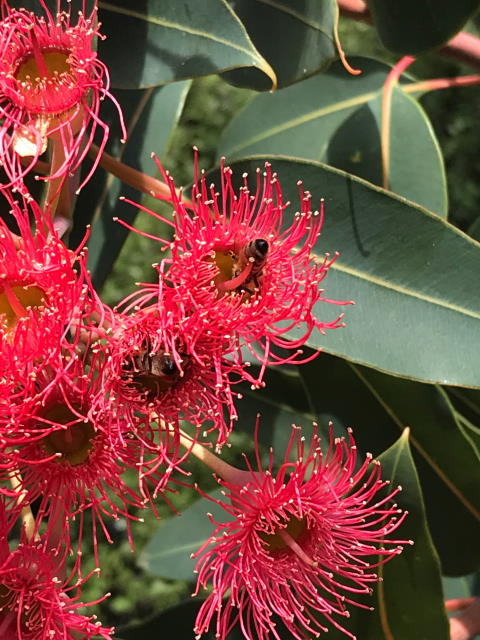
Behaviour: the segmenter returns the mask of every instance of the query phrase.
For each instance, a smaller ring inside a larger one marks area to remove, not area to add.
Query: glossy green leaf
[[[453,3],[449,0],[437,0],[433,3],[429,0],[366,0],[373,15],[375,24],[383,44],[389,49],[397,53],[416,55],[437,47],[445,43],[459,31],[479,5],[478,0],[457,0]]]
[[[390,69],[387,65],[367,58],[352,58],[352,64],[364,71],[358,77],[349,76],[340,63],[336,63],[326,72],[277,93],[256,96],[231,122],[224,132],[219,145],[219,153],[231,159],[253,154],[281,154],[322,161],[379,185],[383,184],[380,147],[381,103],[383,84]],[[400,89],[395,89],[392,97],[389,158],[389,189],[398,194],[442,216],[447,216],[448,206],[445,171],[441,151],[429,120],[419,103]]]
[[[298,198],[296,183],[299,177],[314,196],[314,203],[325,197],[326,219],[322,235],[316,248],[320,259],[324,252],[341,252],[324,283],[327,298],[356,301],[355,306],[345,307],[347,327],[322,334],[314,332],[308,341],[309,345],[385,371],[420,380],[468,386],[480,386],[480,294],[477,278],[480,268],[480,245],[445,221],[425,210],[353,176],[318,163],[286,158],[269,158],[279,175],[285,199],[293,203],[289,210],[292,217],[297,208]],[[240,181],[243,172],[249,172],[254,187],[255,171],[266,159],[258,157],[231,164],[236,180]],[[323,321],[332,321],[339,311],[339,307],[320,302],[315,310]],[[299,336],[295,328],[290,335]]]
[[[292,3],[285,0],[234,0],[231,5],[246,28],[255,46],[275,70],[280,88],[301,80],[323,69],[337,56],[334,35],[335,24],[338,19],[338,9],[335,0],[307,0],[301,3]],[[240,69],[224,73],[224,78],[233,84],[260,90],[268,90],[272,87],[266,76],[253,69]]]
[[[442,581],[445,599],[467,598],[475,595],[479,595],[480,587],[480,577],[478,573],[473,573],[471,574],[459,577],[443,577]]]
[[[100,45],[100,55],[109,67],[114,87],[126,89],[144,88],[239,67],[254,67],[267,76],[270,84],[269,88],[274,88],[276,81],[275,75],[270,66],[254,47],[245,29],[225,0],[185,0],[181,2],[174,0],[114,0],[110,2],[101,0],[99,4],[101,20],[108,38]]]
[[[422,494],[408,442],[408,433],[405,431],[401,438],[389,449],[379,457],[382,467],[382,473],[391,480],[392,486],[401,485],[403,490],[395,499],[400,508],[409,512],[406,521],[398,531],[398,537],[414,540],[414,546],[405,546],[403,553],[381,569],[383,581],[378,584],[375,594],[377,603],[374,615],[363,615],[361,629],[358,629],[358,636],[376,640],[389,640],[393,638],[421,638],[425,640],[448,640],[450,636],[448,623],[443,604],[443,596],[439,562],[427,525]]]
[[[167,151],[172,131],[181,114],[190,83],[188,81],[148,90],[116,92],[123,105],[128,105],[127,121],[132,123],[128,141],[115,155],[121,154],[122,160],[128,165],[152,175],[156,173],[156,167],[150,156],[153,151],[161,159]],[[129,232],[126,228],[113,220],[114,216],[123,219],[132,224],[137,213],[137,208],[118,200],[121,195],[138,202],[142,201],[142,194],[108,174],[97,172],[96,179],[82,191],[77,209],[93,213],[93,226],[89,246],[89,265],[95,286],[100,288],[111,271]],[[94,210],[87,205],[91,202],[97,203]]]
[[[211,513],[216,520],[225,523],[228,519],[228,515],[219,505],[206,499],[201,498],[185,510],[178,516],[172,518],[161,524],[142,551],[139,557],[139,564],[150,572],[160,576],[175,579],[194,580],[194,571],[196,560],[190,557],[192,553],[197,551],[213,532],[214,528],[206,513]],[[220,500],[224,498],[218,490],[211,494],[214,499]]]
[[[364,599],[365,606],[375,606],[374,611],[358,609],[353,611],[348,627],[359,640],[409,640],[415,638],[426,640],[450,640],[449,627],[443,604],[443,595],[439,563],[426,523],[422,493],[408,443],[408,436],[406,431],[397,442],[378,458],[382,465],[382,476],[390,478],[393,486],[400,484],[404,490],[394,498],[401,509],[409,511],[407,518],[397,533],[398,538],[415,540],[413,546],[405,545],[402,554],[378,569],[383,580],[376,585],[373,599]],[[328,640],[342,640],[342,635],[335,631]]]
[[[437,547],[444,562],[444,572],[458,574],[476,568],[480,560],[480,554],[476,552],[476,541],[480,536],[480,458],[476,447],[459,422],[445,392],[440,388],[382,374],[374,370],[352,365],[353,370],[362,382],[400,429],[408,425],[411,429],[411,445],[422,465],[419,469],[431,531]],[[449,510],[449,504],[455,504],[455,520]],[[453,527],[445,527],[446,519],[458,523]],[[440,493],[438,489],[438,480],[444,486]]]

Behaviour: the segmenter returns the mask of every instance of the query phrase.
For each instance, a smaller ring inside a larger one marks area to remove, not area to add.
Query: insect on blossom
[[[221,187],[218,193],[214,184],[208,186],[205,174],[198,177],[198,157],[195,149],[195,173],[191,196],[193,204],[189,204],[178,191],[170,174],[156,161],[170,190],[170,200],[174,206],[173,223],[155,213],[149,212],[173,228],[173,242],[158,238],[165,250],[170,250],[172,257],[164,259],[159,266],[172,286],[187,290],[196,307],[207,311],[211,325],[237,337],[239,353],[243,347],[262,363],[262,367],[257,382],[260,386],[266,365],[305,362],[301,349],[315,328],[321,332],[342,326],[343,313],[328,322],[318,319],[314,308],[320,301],[337,305],[351,304],[323,298],[320,285],[338,255],[315,258],[313,251],[321,231],[324,214],[323,200],[318,211],[312,209],[312,195],[298,182],[300,210],[289,215],[277,175],[266,162],[264,172],[257,170],[255,189],[252,193],[246,173],[239,189],[235,189],[233,171],[222,162],[220,170]],[[293,327],[298,328],[295,338],[290,333]]]
[[[261,467],[258,445],[256,449],[258,470],[241,471],[223,463],[219,473],[228,503],[218,502],[230,517],[230,521],[216,524],[215,532],[195,555],[200,557],[196,569],[198,573],[197,594],[202,587],[213,587],[197,616],[195,632],[199,637],[213,625],[217,638],[224,640],[238,621],[247,640],[264,640],[280,637],[275,627],[278,618],[295,639],[301,640],[310,634],[317,636],[333,625],[351,638],[355,637],[337,620],[349,616],[348,605],[365,606],[356,602],[356,595],[371,593],[372,585],[378,580],[377,567],[395,557],[409,541],[390,539],[391,535],[401,524],[406,516],[392,501],[400,487],[385,495],[388,480],[382,480],[380,464],[369,455],[361,461],[351,432],[344,438],[334,438],[331,432],[329,446],[324,450],[316,429],[308,446],[298,427],[294,426],[281,468],[274,474],[272,451],[267,469]]]
[[[137,291],[125,301],[125,312],[116,316],[116,327],[109,340],[110,356],[105,372],[105,388],[116,394],[130,416],[131,421],[147,425],[153,420],[172,425],[171,429],[160,430],[160,443],[166,435],[175,442],[175,426],[179,420],[187,420],[205,433],[215,432],[218,447],[225,443],[237,417],[234,401],[238,395],[231,386],[248,374],[233,360],[226,358],[234,347],[224,333],[212,327],[208,313],[201,310],[188,313],[188,295],[182,290],[173,290],[160,281],[160,285],[151,285]]]

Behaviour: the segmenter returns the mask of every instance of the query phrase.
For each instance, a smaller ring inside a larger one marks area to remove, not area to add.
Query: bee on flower
[[[300,210],[289,216],[278,178],[268,162],[263,173],[257,169],[256,186],[253,194],[246,173],[239,189],[235,189],[233,171],[222,162],[220,170],[221,186],[219,192],[214,184],[208,186],[205,175],[198,176],[198,157],[195,149],[195,173],[190,205],[176,188],[172,176],[156,161],[170,190],[169,199],[174,206],[173,223],[152,212],[150,213],[171,225],[174,236],[171,242],[158,238],[171,253],[171,258],[165,258],[159,267],[172,287],[187,291],[194,309],[202,309],[208,315],[210,324],[228,335],[236,337],[238,354],[243,349],[263,365],[255,385],[260,385],[267,365],[304,362],[301,348],[315,329],[322,332],[342,326],[343,313],[330,322],[317,319],[315,307],[320,301],[336,304],[350,304],[323,298],[320,286],[338,255],[316,258],[313,252],[321,231],[324,214],[323,200],[318,211],[311,208],[311,194],[298,183]],[[297,328],[296,337],[291,336],[292,327]]]
[[[216,444],[219,448],[225,443],[237,417],[234,401],[239,395],[232,387],[247,376],[248,372],[233,359],[228,358],[235,346],[231,338],[211,324],[209,315],[202,310],[192,311],[188,293],[182,289],[171,289],[160,279],[159,284],[141,288],[124,301],[122,314],[117,314],[114,329],[109,338],[109,356],[105,372],[105,388],[117,396],[130,416],[129,420],[147,428],[155,420],[160,426],[160,446],[166,438],[166,449],[178,446],[178,435],[176,426],[181,419],[192,423],[201,437],[213,432],[216,436]]]

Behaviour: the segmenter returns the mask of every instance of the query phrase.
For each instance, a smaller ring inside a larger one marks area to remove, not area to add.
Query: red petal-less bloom
[[[232,349],[232,340],[213,326],[208,313],[202,309],[189,314],[188,292],[167,288],[160,279],[160,284],[134,293],[124,314],[117,316],[115,329],[109,341],[111,351],[106,372],[105,387],[117,395],[122,405],[130,407],[131,421],[135,421],[134,414],[138,415],[143,425],[159,419],[161,423],[175,425],[179,419],[187,420],[205,432],[217,432],[217,444],[221,446],[226,440],[232,428],[232,423],[237,417],[233,399],[237,396],[230,386],[247,375],[236,363],[225,358]],[[176,430],[172,426],[174,445],[178,448],[178,441],[175,437]],[[132,307],[137,310],[127,316]]]
[[[101,323],[105,312],[90,283],[82,253],[69,251],[58,237],[48,216],[48,211],[44,213],[34,201],[23,208],[12,202],[11,220],[18,226],[19,235],[12,234],[3,220],[0,220],[0,412],[0,436],[10,429],[17,430],[16,411],[23,412],[30,398],[37,398],[36,377],[41,370],[48,366],[58,369],[55,363],[62,353],[75,351],[82,326],[91,324],[91,316],[95,315]],[[31,231],[30,215],[34,226]]]
[[[103,354],[90,352],[84,361],[79,357],[65,361],[65,375],[57,376],[57,372],[46,369],[37,377],[37,386],[49,388],[40,403],[32,408],[27,407],[21,421],[17,422],[18,445],[4,452],[3,461],[18,471],[19,481],[18,490],[24,492],[27,503],[37,502],[36,529],[48,521],[48,534],[55,544],[65,543],[67,549],[71,548],[69,521],[76,516],[79,521],[79,545],[81,549],[85,511],[91,510],[94,551],[97,555],[97,530],[103,530],[105,537],[111,541],[105,520],[126,517],[129,540],[133,547],[129,523],[139,519],[129,512],[132,507],[143,508],[149,500],[148,483],[160,485],[164,480],[153,457],[140,441],[132,436],[132,428],[125,419],[122,408],[111,398],[105,397],[101,367],[105,365]],[[123,474],[128,469],[134,470],[139,476],[141,488],[136,492],[123,481]],[[7,483],[8,466],[2,475]]]
[[[212,324],[230,334],[236,334],[240,340],[264,365],[300,361],[298,348],[302,346],[315,328],[321,331],[341,326],[340,317],[325,323],[314,316],[314,307],[318,301],[333,302],[324,298],[319,286],[336,257],[326,256],[315,262],[312,252],[320,233],[323,219],[323,202],[320,211],[311,211],[311,194],[303,190],[299,182],[300,211],[290,217],[290,226],[285,211],[289,203],[283,203],[280,183],[267,162],[263,176],[258,169],[256,192],[252,195],[245,175],[242,187],[236,192],[232,180],[232,170],[228,167],[221,165],[221,188],[218,194],[214,185],[207,186],[205,174],[198,180],[196,167],[191,206],[178,195],[172,177],[158,164],[170,189],[174,212],[174,240],[166,246],[172,253],[166,278],[174,285],[190,292],[197,306],[207,310]],[[288,356],[272,353],[272,346],[295,351]],[[294,326],[301,334],[296,339],[286,335]]]
[[[97,127],[104,129],[98,159],[108,138],[108,126],[99,117],[100,103],[106,96],[113,100],[118,110],[123,131],[126,137],[120,109],[109,90],[109,79],[107,67],[96,57],[95,40],[100,37],[96,5],[88,16],[82,11],[72,20],[70,3],[57,0],[57,12],[52,14],[43,0],[39,0],[38,4],[44,15],[38,15],[23,9],[18,10],[11,8],[6,0],[2,0],[2,20],[0,24],[0,117],[4,118],[0,131],[0,154],[9,185],[20,187],[22,179],[34,166],[38,158],[45,150],[49,139],[57,141],[62,153],[53,155],[50,178],[56,178],[76,169],[85,157]],[[21,159],[25,156],[29,157],[28,166],[22,168]],[[90,178],[96,166],[95,162],[81,186]]]
[[[113,640],[113,629],[102,627],[100,623],[95,621],[95,616],[83,616],[79,611],[98,602],[84,603],[80,601],[79,591],[85,580],[77,581],[72,585],[57,576],[62,573],[62,561],[48,549],[46,542],[23,542],[13,551],[9,551],[6,543],[0,550],[0,637],[10,640],[69,640],[75,637],[85,639],[102,638],[106,640]]]
[[[356,595],[371,592],[371,587],[378,579],[375,569],[401,552],[404,541],[388,539],[406,517],[391,500],[400,489],[394,489],[387,497],[383,490],[389,482],[381,479],[380,465],[369,456],[361,464],[351,432],[345,440],[331,437],[328,449],[323,451],[316,431],[308,448],[298,428],[294,428],[283,462],[277,473],[273,472],[272,454],[267,469],[262,470],[257,449],[258,471],[223,470],[221,483],[231,504],[219,503],[234,520],[218,525],[212,536],[196,555],[203,554],[197,565],[198,577],[197,591],[209,585],[214,588],[200,609],[194,630],[200,636],[214,624],[217,638],[224,640],[237,621],[247,640],[281,639],[275,624],[279,618],[295,639],[302,640],[309,634],[318,635],[332,625],[354,638],[336,619],[348,616],[348,605],[364,606],[355,602]],[[293,462],[291,455],[296,446],[296,456]]]

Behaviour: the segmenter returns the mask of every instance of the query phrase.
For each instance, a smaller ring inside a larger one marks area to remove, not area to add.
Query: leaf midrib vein
[[[452,303],[439,299],[427,294],[421,293],[409,288],[366,273],[359,270],[336,261],[330,268],[338,271],[343,272],[358,278],[404,295],[418,299],[476,319],[480,319],[480,313],[464,308]],[[315,259],[322,260],[321,258],[316,256]]]
[[[264,130],[260,133],[248,139],[242,141],[242,143],[231,148],[228,151],[229,157],[240,150],[258,142],[288,130],[329,114],[348,109],[367,102],[372,99],[377,95],[378,91],[373,91],[353,98],[335,103],[326,107],[321,108],[302,115],[287,121],[285,121],[278,125]]]
[[[263,60],[256,55],[254,51],[248,49],[231,41],[197,29],[174,22],[148,15],[132,10],[122,8],[114,4],[108,2],[100,1],[99,6],[100,8],[141,20],[163,27],[181,31],[219,43],[244,53],[252,59],[263,64]]]

